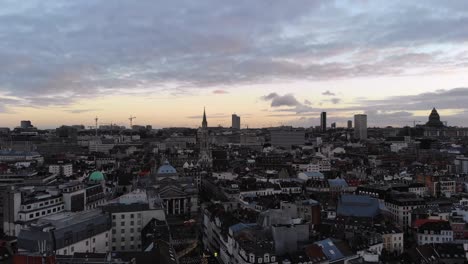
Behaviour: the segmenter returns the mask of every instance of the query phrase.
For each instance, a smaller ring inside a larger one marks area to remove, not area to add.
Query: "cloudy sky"
[[[0,12],[0,126],[17,126],[20,119],[30,119],[41,128],[55,127],[62,124],[92,124],[94,116],[99,116],[102,123],[128,124],[128,116],[135,115],[137,124],[151,124],[156,127],[179,126],[198,127],[204,105],[207,110],[209,125],[230,125],[230,114],[241,114],[243,126],[253,127],[279,125],[309,126],[318,124],[319,112],[328,111],[329,123],[335,121],[341,126],[356,113],[368,113],[370,125],[380,126],[387,125],[401,126],[412,124],[414,120],[425,122],[432,107],[436,107],[444,120],[450,125],[468,125],[468,0],[388,1],[240,0],[234,1],[212,0],[178,0],[170,1],[148,0],[82,0],[76,1],[36,0],[2,0]]]

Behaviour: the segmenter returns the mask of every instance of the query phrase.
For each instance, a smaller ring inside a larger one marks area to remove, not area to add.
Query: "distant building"
[[[332,130],[333,129],[336,129],[336,122],[333,122],[331,125]]]
[[[72,175],[73,173],[73,165],[70,163],[65,163],[67,164],[61,163],[57,163],[59,164],[53,164],[49,165],[49,172],[56,175],[60,175],[68,177]]]
[[[291,148],[293,145],[296,146],[304,145],[305,141],[305,130],[301,129],[293,130],[294,129],[288,130],[278,129],[280,130],[272,130],[270,131],[271,139],[271,144],[274,146],[279,146],[287,148]]]
[[[320,121],[321,131],[324,132],[326,131],[327,127],[327,114],[326,112],[322,112],[320,116]]]
[[[426,124],[427,127],[444,127],[444,126],[443,122],[440,121],[440,117],[436,109],[434,108],[433,108],[429,116],[428,121]]]
[[[363,114],[358,114],[354,116],[354,125],[355,123],[354,132],[354,138],[361,140],[363,140],[367,139],[367,115]]]
[[[199,148],[199,159],[198,163],[203,167],[211,167],[212,165],[212,155],[210,147],[210,142],[206,113],[205,108],[203,114],[202,126],[198,129],[197,133],[197,137]]]
[[[352,129],[353,124],[352,126],[352,120],[348,120],[347,123],[347,127],[348,129]]]
[[[20,123],[20,127],[24,129],[31,128],[33,127],[32,122],[29,120],[22,120]]]
[[[232,117],[232,128],[235,129],[240,129],[241,127],[240,120],[240,116],[239,116],[235,114],[233,114]]]

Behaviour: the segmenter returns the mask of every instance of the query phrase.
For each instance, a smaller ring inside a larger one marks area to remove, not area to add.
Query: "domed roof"
[[[169,164],[170,163],[166,160],[162,166],[158,168],[157,174],[176,174],[177,172],[175,168]]]
[[[435,108],[433,108],[429,116],[428,121],[426,124],[426,126],[433,127],[442,127],[444,126],[442,122],[440,120],[440,116]]]
[[[90,174],[92,175],[89,176],[89,180],[92,181],[104,181],[105,179],[104,175],[103,173],[99,171],[96,171]]]

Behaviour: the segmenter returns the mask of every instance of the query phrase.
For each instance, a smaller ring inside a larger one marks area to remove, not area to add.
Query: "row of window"
[[[130,213],[132,214],[129,214],[130,218],[131,219],[135,218],[135,214],[134,213]],[[125,219],[126,217],[126,215],[124,214],[120,214],[120,219]],[[116,215],[114,213],[112,216],[113,221],[114,220],[116,219]],[[138,213],[137,216],[139,218],[141,218],[141,213]]]
[[[57,213],[64,210],[64,205],[62,205],[57,207],[56,207],[45,210],[39,211],[34,213],[24,214],[24,219],[23,218],[23,214],[19,214],[19,219],[21,220],[29,220],[37,218],[43,216],[55,213]]]
[[[24,205],[22,207],[23,210],[29,210],[39,208],[46,206],[57,204],[62,202],[62,198],[55,198],[57,199],[53,199],[38,203],[34,204]],[[35,205],[37,206],[34,206]]]
[[[135,221],[130,221],[130,226],[134,226],[135,225]],[[126,225],[124,221],[122,221],[121,223],[120,221],[120,226],[124,226]],[[114,227],[116,227],[116,223],[114,220],[112,223],[113,228]],[[141,220],[138,220],[137,223],[139,225],[141,224]]]
[[[141,248],[141,245],[138,244],[136,247],[134,245],[130,245],[130,249],[132,250],[136,248],[139,249]],[[120,250],[124,251],[126,250],[125,247],[126,246],[122,246],[121,245]],[[112,251],[116,251],[117,249],[117,247],[113,246],[112,249]]]

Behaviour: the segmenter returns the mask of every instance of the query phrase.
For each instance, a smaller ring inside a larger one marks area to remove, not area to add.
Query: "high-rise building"
[[[336,129],[336,122],[332,122],[334,123],[331,123],[331,127],[332,129]]]
[[[347,127],[348,129],[352,129],[352,120],[348,120],[347,123]]]
[[[240,116],[236,115],[237,114],[233,114],[232,117],[232,128],[235,129],[239,129],[241,128],[240,121]]]
[[[327,114],[326,112],[322,112],[320,117],[321,121],[320,120],[321,127],[321,131],[324,132],[326,131],[327,127],[326,114]]]
[[[367,115],[363,114],[358,114],[354,116],[354,138],[361,140],[363,140],[367,139]]]

